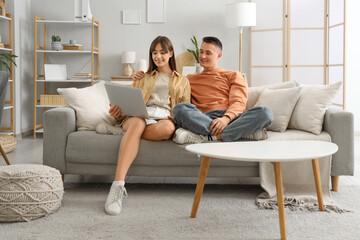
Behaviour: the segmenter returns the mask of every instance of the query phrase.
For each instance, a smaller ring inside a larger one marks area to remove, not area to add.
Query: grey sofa
[[[94,131],[76,131],[76,113],[71,107],[62,107],[49,110],[44,113],[43,158],[43,164],[56,168],[63,174],[98,175],[114,175],[117,161],[118,149],[122,136],[116,135],[106,135],[98,134]],[[282,133],[269,131],[267,141],[276,140],[314,140],[331,141],[339,145],[339,151],[333,155],[331,175],[333,182],[333,190],[337,191],[338,175],[354,175],[354,152],[353,115],[349,112],[335,108],[329,108],[325,115],[323,130],[319,136],[303,131],[289,129]],[[139,153],[129,171],[128,176],[150,176],[173,177],[198,177],[200,163],[199,157],[185,150],[185,146],[176,144],[171,141],[155,141],[141,140]],[[212,177],[259,177],[259,163],[213,160],[207,176]]]

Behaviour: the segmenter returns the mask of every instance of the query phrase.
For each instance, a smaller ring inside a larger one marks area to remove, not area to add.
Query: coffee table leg
[[[281,238],[282,240],[286,240],[286,230],[285,219],[284,206],[283,187],[282,179],[281,168],[280,162],[273,162],[275,175],[276,185],[277,195],[278,205],[279,219]]]
[[[195,218],[197,213],[198,208],[203,191],[204,186],[207,175],[211,160],[209,157],[204,157],[206,156],[202,157],[201,167],[200,168],[198,180],[196,188],[194,200],[191,213],[191,218]]]
[[[312,162],[313,169],[314,175],[315,183],[317,194],[319,209],[322,211],[324,211],[324,206],[323,201],[322,190],[320,174],[319,165],[318,159],[313,159]]]

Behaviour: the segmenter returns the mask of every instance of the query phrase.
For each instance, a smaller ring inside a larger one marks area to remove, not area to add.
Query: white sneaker
[[[122,135],[124,132],[122,128],[118,126],[113,126],[104,122],[100,122],[96,127],[96,132],[100,134],[107,134]]]
[[[107,214],[115,216],[120,214],[122,209],[122,200],[123,196],[127,196],[127,192],[125,186],[120,185],[113,183],[111,187],[110,191],[105,203],[105,211]]]
[[[248,136],[241,138],[244,140],[253,141],[264,140],[268,138],[267,131],[265,128],[263,129],[258,131]]]
[[[175,132],[175,136],[173,139],[174,142],[179,144],[194,143],[201,143],[206,141],[207,140],[207,136],[198,135],[186,129],[182,128],[178,128]]]

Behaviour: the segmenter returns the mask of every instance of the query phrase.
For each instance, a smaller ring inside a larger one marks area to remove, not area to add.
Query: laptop
[[[105,83],[105,86],[111,105],[116,105],[120,107],[123,115],[127,115],[131,116],[140,117],[145,119],[148,118],[148,113],[146,107],[145,101],[144,101],[141,89],[114,83]]]

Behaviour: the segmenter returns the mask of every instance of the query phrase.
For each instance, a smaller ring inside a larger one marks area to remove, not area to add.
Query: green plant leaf
[[[187,50],[193,54],[198,64],[199,62],[199,51],[198,42],[195,36],[193,35],[192,39],[191,37],[190,39],[192,43],[195,47],[195,51],[188,49]]]
[[[0,70],[2,70],[5,65],[5,67],[11,74],[11,69],[9,65],[10,62],[14,64],[16,66],[17,66],[14,60],[12,59],[18,56],[15,55],[10,53],[1,53],[0,56]]]

